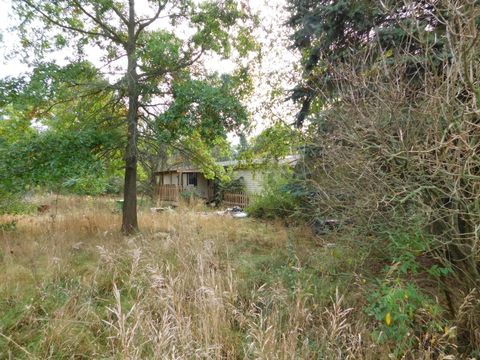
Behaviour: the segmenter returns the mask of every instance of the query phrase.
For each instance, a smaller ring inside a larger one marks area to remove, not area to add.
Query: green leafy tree
[[[250,145],[238,155],[239,159],[246,160],[247,162],[256,159],[260,159],[265,161],[270,160],[278,160],[288,155],[291,155],[297,153],[302,142],[302,133],[297,129],[293,129],[292,127],[281,122],[277,122],[264,130],[258,135],[250,140]]]
[[[0,192],[7,193],[21,192],[37,186],[53,190],[66,189],[77,193],[90,194],[102,193],[105,189],[104,173],[105,169],[100,157],[103,151],[112,147],[112,142],[116,140],[108,133],[102,133],[90,129],[68,133],[60,133],[52,131],[47,131],[33,134],[13,143],[0,145],[0,174]]]
[[[196,3],[188,0],[160,0],[148,2],[153,8],[151,15],[138,15],[135,0],[121,1],[66,0],[51,2],[35,0],[15,0],[15,9],[23,21],[19,27],[23,35],[22,45],[32,48],[36,55],[42,57],[51,49],[65,48],[67,44],[75,43],[79,54],[83,54],[88,46],[95,47],[103,52],[105,66],[126,57],[127,65],[122,77],[110,86],[116,89],[118,97],[127,104],[126,127],[124,202],[122,228],[123,233],[131,233],[138,230],[136,198],[137,165],[140,131],[164,113],[176,91],[181,91],[181,81],[189,73],[195,72],[195,65],[207,51],[228,57],[236,44],[241,44],[244,49],[247,31],[233,31],[240,22],[246,27],[247,15],[239,9],[235,0]],[[175,35],[174,29],[180,27],[191,29],[190,36],[180,37]],[[195,122],[183,121],[180,126],[194,126]],[[214,123],[215,127],[223,127],[223,123]],[[196,71],[196,78],[203,75]],[[155,25],[164,25],[161,29]],[[187,120],[196,120],[193,116]]]
[[[111,176],[115,174],[121,158],[120,149],[125,148],[121,130],[124,123],[125,105],[117,101],[114,92],[104,90],[106,81],[92,65],[84,60],[61,67],[52,63],[40,63],[30,74],[16,78],[9,78],[1,80],[0,109],[2,121],[0,123],[0,148],[2,148],[2,164],[10,164],[13,158],[17,162],[4,170],[1,182],[5,191],[15,193],[37,185],[55,190],[64,189],[77,192],[101,192],[107,173]],[[74,143],[72,137],[78,134],[80,143]],[[101,147],[88,147],[92,143],[101,144]],[[72,174],[72,169],[80,170],[76,175]],[[80,152],[72,157],[72,150]],[[78,188],[81,182],[84,190]],[[55,164],[45,167],[45,163]],[[73,161],[61,161],[69,158]],[[87,160],[92,161],[88,167]],[[77,166],[80,161],[83,166]]]
[[[8,78],[0,80],[0,115],[10,127],[14,122],[23,124],[24,131],[34,131],[30,127],[31,122],[39,122],[43,126],[55,131],[62,132],[86,129],[93,129],[112,130],[118,128],[122,125],[126,107],[118,99],[113,89],[109,89],[109,84],[99,71],[90,63],[86,61],[77,61],[62,67],[53,63],[42,63],[37,65],[31,73],[17,78]],[[21,135],[20,128],[16,134]]]

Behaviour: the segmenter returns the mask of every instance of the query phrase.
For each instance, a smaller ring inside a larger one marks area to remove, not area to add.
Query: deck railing
[[[225,194],[224,192],[222,204],[228,206],[238,206],[242,208],[244,208],[248,206],[250,202],[250,197],[248,194],[244,193],[232,193],[226,192]]]
[[[181,187],[177,185],[172,185],[168,184],[166,185],[158,185],[156,188],[155,193],[157,201],[165,201],[178,202],[180,198]]]

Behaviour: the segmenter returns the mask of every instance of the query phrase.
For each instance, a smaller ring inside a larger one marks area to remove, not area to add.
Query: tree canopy
[[[302,53],[301,67],[303,71],[303,79],[293,90],[290,98],[301,105],[297,118],[296,125],[301,126],[308,115],[317,112],[326,104],[339,97],[338,86],[343,80],[341,68],[345,64],[353,65],[352,60],[358,52],[369,49],[368,57],[360,57],[356,69],[364,71],[366,66],[374,67],[386,57],[389,64],[399,62],[408,63],[404,75],[421,83],[426,64],[419,56],[422,47],[428,42],[431,49],[429,56],[433,60],[428,66],[439,66],[448,55],[445,49],[445,23],[441,21],[443,9],[437,5],[437,1],[366,1],[344,0],[334,1],[320,0],[288,0],[288,8],[291,15],[287,23],[293,30],[292,47]]]
[[[139,5],[133,0],[127,2],[70,0],[47,2],[31,0],[15,0],[15,9],[22,21],[19,27],[25,51],[33,53],[33,63],[46,58],[50,52],[62,49],[75,50],[68,60],[75,63],[93,49],[101,53],[102,68],[109,68],[114,74],[106,81],[77,91],[97,97],[106,92],[112,96],[107,103],[125,106],[125,117],[122,126],[125,137],[125,175],[123,221],[122,229],[126,234],[138,230],[136,211],[136,181],[140,142],[144,139],[160,139],[156,134],[160,129],[165,135],[165,128],[176,129],[168,134],[182,136],[189,127],[200,126],[199,134],[207,141],[213,136],[224,135],[226,130],[231,130],[246,122],[246,116],[240,105],[228,97],[224,101],[216,102],[224,85],[210,81],[204,82],[206,74],[199,61],[206,55],[215,53],[223,57],[230,56],[234,48],[239,57],[256,48],[248,28],[254,25],[250,16],[233,0],[218,2],[195,2],[184,0],[173,1],[166,0],[148,1],[149,11],[141,15]],[[179,36],[177,29],[183,29],[184,36]]]

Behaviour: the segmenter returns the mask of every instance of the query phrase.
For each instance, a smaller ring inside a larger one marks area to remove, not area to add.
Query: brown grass
[[[362,285],[355,281],[355,273],[343,280],[332,278],[335,268],[355,260],[356,253],[346,262],[348,251],[337,261],[338,252],[322,247],[318,240],[314,241],[304,229],[287,229],[280,225],[262,223],[251,219],[239,220],[200,213],[200,205],[193,207],[182,206],[175,212],[151,213],[147,208],[140,212],[141,234],[131,237],[120,236],[120,215],[114,212],[114,200],[72,197],[48,197],[36,202],[53,204],[48,213],[17,217],[17,230],[0,232],[0,358],[81,359],[103,358],[126,359],[371,359],[387,358],[388,348],[371,343],[369,326],[361,309],[347,304],[337,287],[356,293],[350,300],[360,296]],[[11,219],[3,216],[0,222]]]

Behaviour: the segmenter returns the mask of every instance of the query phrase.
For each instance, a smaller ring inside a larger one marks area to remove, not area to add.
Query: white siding
[[[202,173],[197,173],[197,184],[196,188],[200,195],[205,198],[210,198],[213,192],[213,184],[209,183],[207,179],[205,179]],[[182,174],[183,180],[183,185],[185,189],[191,188],[195,187],[192,185],[187,185],[188,183],[188,176],[187,172]]]
[[[171,173],[173,174],[168,173],[163,175],[163,184],[166,185],[174,184],[175,185],[179,185],[179,175],[176,173]]]
[[[246,170],[235,170],[233,174],[234,179],[239,179],[237,178],[243,177],[247,194],[258,194],[262,192],[263,188],[263,176],[262,172],[258,170],[254,171],[245,169]]]

